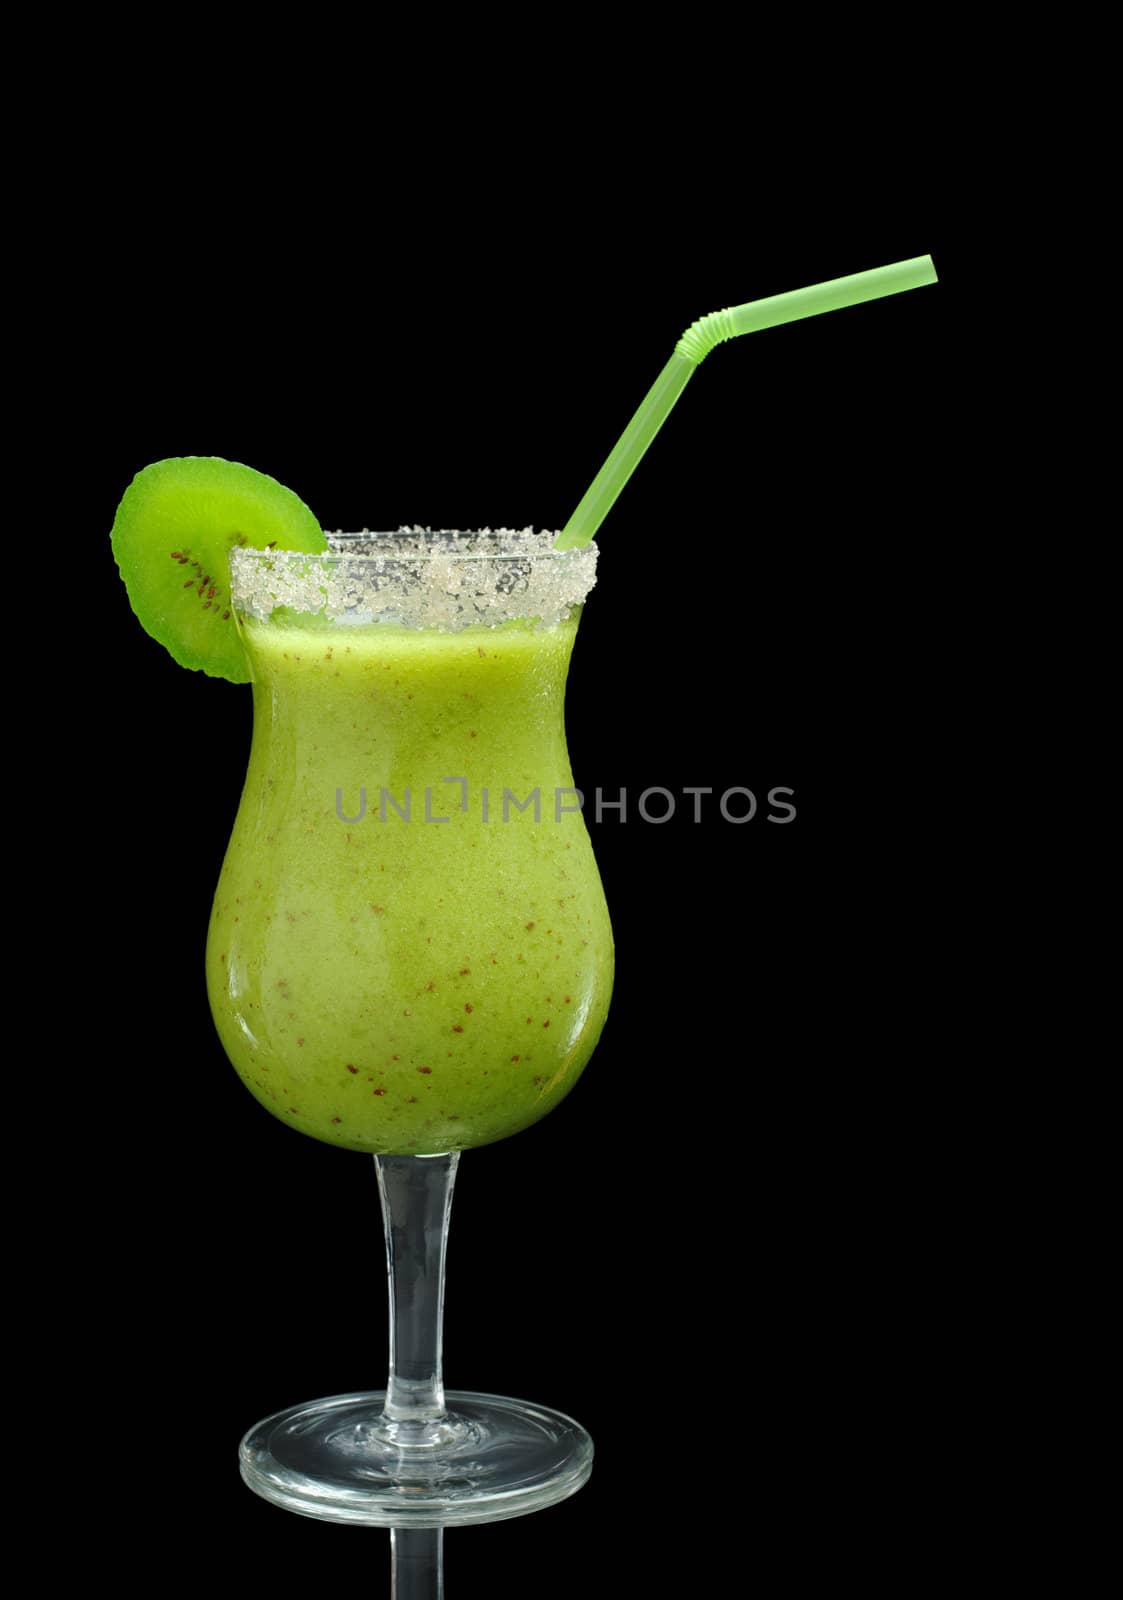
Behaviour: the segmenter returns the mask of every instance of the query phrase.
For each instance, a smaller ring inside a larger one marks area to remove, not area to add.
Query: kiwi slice
[[[165,646],[179,664],[237,683],[249,681],[249,672],[231,608],[229,553],[234,546],[272,547],[301,552],[325,551],[328,546],[316,519],[296,494],[270,477],[244,465],[214,457],[182,457],[159,461],[138,472],[120,502],[111,534],[112,547],[134,611],[147,632]]]

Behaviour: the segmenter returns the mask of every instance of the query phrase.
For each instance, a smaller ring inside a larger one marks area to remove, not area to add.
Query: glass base
[[[406,1428],[387,1423],[383,1417],[384,1391],[337,1396],[295,1407],[269,1417],[250,1430],[240,1446],[242,1478],[258,1495],[287,1509],[326,1521],[389,1527],[438,1527],[482,1523],[525,1515],[569,1497],[585,1483],[592,1469],[593,1441],[580,1425],[561,1413],[516,1400],[468,1392],[446,1392],[447,1415],[436,1443],[405,1443]]]

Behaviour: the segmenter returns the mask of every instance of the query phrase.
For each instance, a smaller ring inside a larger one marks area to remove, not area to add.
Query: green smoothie
[[[268,1110],[302,1132],[346,1148],[378,1153],[429,1154],[485,1144],[521,1130],[551,1110],[572,1087],[593,1050],[607,1013],[614,967],[611,929],[590,842],[573,791],[563,725],[564,686],[576,630],[575,616],[552,625],[511,622],[450,632],[377,623],[321,627],[246,619],[242,631],[254,679],[255,725],[247,781],[215,899],[207,950],[209,998],[224,1047],[246,1085]]]

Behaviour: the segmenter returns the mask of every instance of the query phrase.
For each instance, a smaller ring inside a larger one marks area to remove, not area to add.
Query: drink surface
[[[590,842],[573,793],[563,722],[564,685],[577,625],[573,619],[549,627],[520,624],[447,633],[379,625],[308,628],[247,621],[243,628],[254,677],[254,738],[246,784],[215,900],[206,955],[212,1012],[228,1055],[251,1092],[278,1117],[312,1136],[351,1149],[383,1153],[430,1154],[492,1142],[528,1126],[554,1107],[572,1086],[592,1052],[608,1010],[613,960],[611,929]]]

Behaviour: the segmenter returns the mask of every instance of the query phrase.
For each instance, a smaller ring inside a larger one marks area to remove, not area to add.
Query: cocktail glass
[[[459,1151],[511,1135],[548,1113],[572,1087],[593,1049],[608,1010],[613,942],[604,898],[568,761],[563,722],[564,686],[581,607],[594,578],[595,549],[555,553],[544,534],[412,534],[333,537],[328,556],[238,550],[233,559],[234,602],[254,680],[255,727],[247,781],[215,899],[206,957],[212,1008],[225,1049],[249,1090],[278,1118],[319,1139],[376,1156],[390,1283],[390,1372],[386,1390],[332,1397],[270,1416],[243,1439],[242,1476],[257,1493],[287,1508],[332,1521],[419,1528],[487,1521],[529,1513],[576,1492],[591,1471],[592,1441],[573,1419],[527,1402],[442,1389],[443,1273],[449,1211]]]

